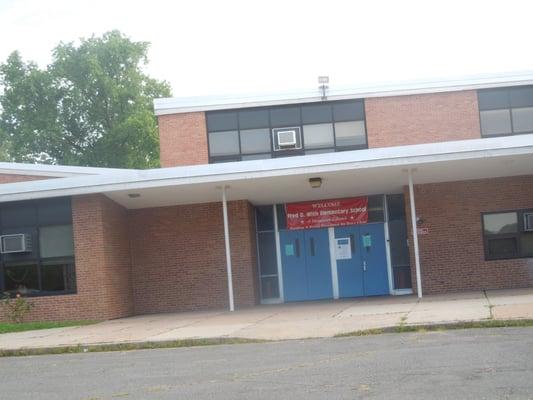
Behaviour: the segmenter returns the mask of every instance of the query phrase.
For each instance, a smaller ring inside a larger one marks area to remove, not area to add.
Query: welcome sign
[[[351,198],[294,203],[287,204],[286,209],[287,229],[292,230],[318,228],[359,224],[364,224],[368,222],[368,197],[360,197],[356,198]]]

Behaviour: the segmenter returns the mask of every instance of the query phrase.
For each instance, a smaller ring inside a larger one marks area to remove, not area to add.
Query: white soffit
[[[466,90],[470,90],[511,86],[529,85],[533,84],[533,71],[477,75],[458,78],[453,78],[371,85],[355,87],[330,87],[327,92],[328,101],[376,97],[382,97]],[[191,112],[255,107],[316,102],[323,101],[317,84],[317,88],[284,92],[266,93],[253,93],[237,95],[231,95],[161,98],[154,100],[155,115],[161,115]]]
[[[216,187],[229,184],[228,199],[247,199],[256,204],[332,197],[400,191],[406,183],[405,168],[418,168],[414,183],[424,183],[533,174],[533,134],[518,136],[403,146],[262,160],[133,171],[129,174],[109,174],[15,183],[0,185],[0,202],[95,193],[103,193],[128,208],[138,208],[177,204],[201,203],[220,200],[220,193]],[[324,179],[323,188],[316,190],[310,189],[307,179],[318,175]],[[131,200],[128,193],[140,193],[140,197]]]

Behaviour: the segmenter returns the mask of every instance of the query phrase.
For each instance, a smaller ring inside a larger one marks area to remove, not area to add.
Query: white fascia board
[[[344,100],[377,97],[383,97],[447,92],[451,91],[472,90],[512,86],[533,85],[533,70],[521,73],[493,75],[480,75],[473,77],[432,81],[422,81],[355,87],[328,88],[327,95],[327,101]],[[162,98],[154,100],[154,110],[156,115],[163,115],[181,113],[268,106],[318,102],[322,101],[321,92],[317,89],[311,90],[305,90],[289,92],[261,93],[236,96],[209,96],[178,98]]]
[[[39,176],[56,177],[62,177],[90,175],[115,174],[131,174],[134,170],[130,169],[108,168],[70,166],[39,164],[12,163],[6,162],[0,162],[0,174],[25,175]]]
[[[105,175],[67,178],[16,183],[0,185],[0,202],[75,195],[172,186],[183,186],[207,183],[217,185],[224,183],[272,177],[317,174],[331,172],[386,167],[414,167],[420,165],[451,161],[483,159],[504,156],[533,155],[533,134],[511,137],[470,140],[363,150],[264,160],[244,161],[240,162],[136,171],[130,175]]]

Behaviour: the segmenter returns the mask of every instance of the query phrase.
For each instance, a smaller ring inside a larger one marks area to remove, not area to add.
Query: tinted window
[[[363,103],[360,99],[359,101],[338,103],[333,105],[333,116],[335,121],[343,121],[364,120],[364,110]]]
[[[493,234],[510,233],[517,232],[518,228],[518,217],[516,212],[509,213],[487,214],[483,215],[484,223],[484,230],[486,234]]]
[[[325,147],[334,147],[334,141],[333,126],[330,122],[326,124],[322,124],[304,125],[303,127],[305,148],[309,149]]]
[[[299,126],[301,121],[300,120],[300,107],[284,107],[282,108],[275,108],[270,110],[270,114],[271,124],[274,127],[282,127]]]
[[[241,111],[238,113],[239,117],[239,129],[263,128],[269,128],[269,117],[268,110],[264,109],[262,110],[251,110]]]
[[[365,130],[364,121],[351,121],[349,122],[345,122],[335,123],[335,130],[336,146],[349,146],[366,145],[366,135]]]
[[[240,130],[241,140],[241,151],[244,155],[244,153],[252,153],[271,152],[270,135],[269,129],[250,129],[248,130]]]
[[[329,105],[306,105],[302,106],[302,124],[309,124],[326,123],[332,121],[332,106],[328,104]]]
[[[507,134],[512,132],[511,127],[511,117],[510,112],[507,108],[503,110],[481,111],[480,116],[481,129],[484,135],[492,135]]]
[[[508,108],[509,106],[509,95],[508,91],[505,87],[504,89],[496,89],[482,90],[478,91],[478,101],[480,110],[486,110]]]
[[[221,156],[237,154],[239,153],[239,142],[238,131],[225,131],[223,132],[211,132],[209,135],[209,146],[210,154],[216,156]]]
[[[235,130],[238,128],[237,119],[237,113],[233,112],[222,112],[218,113],[207,113],[207,124],[209,132],[214,131]]]
[[[533,132],[533,106],[528,108],[520,108],[512,109],[513,131],[517,133]]]

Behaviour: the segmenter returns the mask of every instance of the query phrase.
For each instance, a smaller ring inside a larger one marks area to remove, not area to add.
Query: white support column
[[[419,298],[422,298],[422,294],[421,273],[420,268],[419,247],[418,240],[417,223],[417,219],[415,202],[413,182],[412,171],[410,168],[408,171],[409,192],[410,204],[411,218],[412,230],[414,246],[415,259],[416,275],[417,293]]]
[[[226,193],[227,186],[222,187],[223,222],[224,220],[224,234],[225,244],[226,260],[227,274],[228,286],[229,308],[232,313],[234,310],[234,296],[233,291],[232,272],[231,253],[230,249],[229,230]]]

